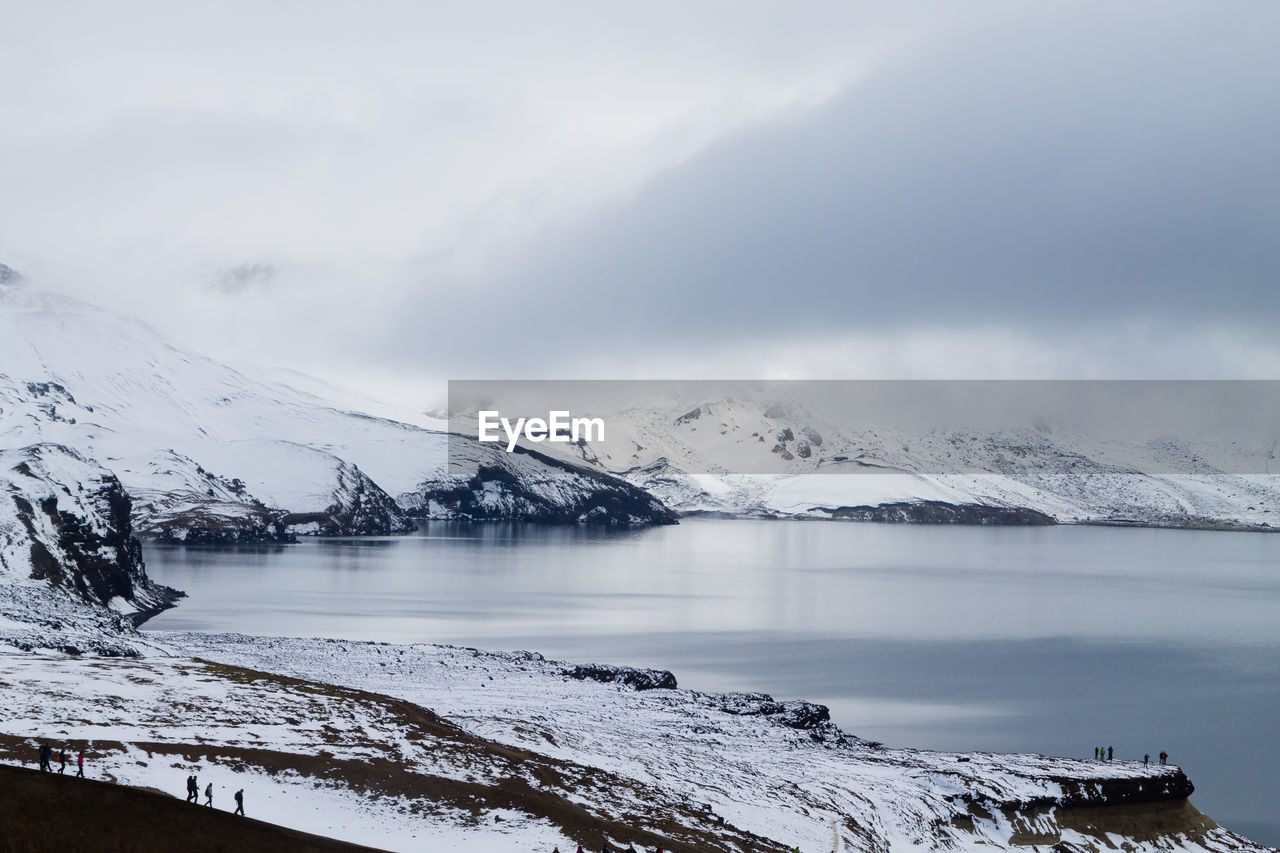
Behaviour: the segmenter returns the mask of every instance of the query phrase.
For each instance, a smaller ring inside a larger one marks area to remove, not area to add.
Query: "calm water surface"
[[[461,644],[497,649],[528,648],[559,658],[671,668],[684,688],[757,691],[824,702],[846,731],[894,745],[961,750],[1028,751],[1092,757],[1093,745],[1114,745],[1118,757],[1133,758],[1166,749],[1199,786],[1194,802],[1221,824],[1280,846],[1280,535],[1101,528],[961,528],[844,523],[692,520],[675,527],[622,532],[527,525],[429,524],[413,537],[306,540],[293,546],[219,549],[151,546],[145,556],[153,577],[190,593],[178,607],[147,623],[149,628]]]

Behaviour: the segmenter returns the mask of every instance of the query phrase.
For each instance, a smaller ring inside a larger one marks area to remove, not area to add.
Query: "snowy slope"
[[[189,634],[157,636],[157,651],[140,660],[104,661],[0,653],[0,684],[22,684],[0,726],[0,757],[31,761],[39,738],[88,749],[91,775],[176,792],[189,771],[215,785],[215,806],[226,808],[229,793],[243,786],[252,814],[273,822],[396,850],[445,849],[493,851],[628,849],[770,853],[787,851],[1012,850],[1036,844],[1061,850],[1259,851],[1263,849],[1215,825],[1186,801],[1193,786],[1178,768],[1029,755],[959,754],[884,748],[848,735],[828,722],[823,707],[753,694],[709,694],[680,690],[644,671],[591,670],[599,678],[583,678],[581,668],[525,652],[491,653],[452,647]]]
[[[0,452],[0,645],[7,643],[20,647],[89,650],[116,655],[135,653],[133,624],[171,605],[179,594],[153,583],[146,574],[138,541],[131,535],[129,499],[114,476],[69,448],[44,444]]]
[[[370,407],[376,414],[324,398],[324,383],[306,381],[316,392],[297,389],[270,371],[253,371],[259,378],[176,346],[144,323],[14,282],[0,285],[0,448],[50,441],[74,448],[113,471],[136,500],[135,524],[140,535],[190,541],[280,538],[295,533],[388,533],[410,529],[412,523],[395,499],[403,495],[415,511],[433,507],[451,518],[468,514],[468,502],[455,499],[459,479],[446,473],[447,436],[438,421],[416,415],[394,420],[395,410],[349,394],[346,401]],[[510,500],[487,514],[518,518],[530,503],[550,503],[558,512],[537,515],[548,520],[576,520],[596,507],[591,494],[625,492],[638,504],[653,504],[653,519],[645,511],[629,512],[623,520],[636,523],[667,519],[663,509],[626,483],[528,458],[513,466],[498,449],[486,446],[474,452],[475,469],[462,478],[482,492],[489,484],[480,469],[505,469],[500,489],[523,498],[527,480],[532,501]],[[432,503],[438,489],[452,495]]]
[[[925,502],[973,508],[975,517],[998,523],[1037,523],[1040,513],[1049,521],[1133,522],[1175,526],[1280,527],[1280,432],[1246,446],[1160,441],[1121,447],[1085,433],[1049,428],[995,431],[930,429],[895,431],[852,423],[811,407],[779,406],[739,396],[676,406],[635,407],[607,415],[608,444],[544,445],[646,488],[678,512],[719,512],[762,516],[839,517],[929,521],[949,520]]]

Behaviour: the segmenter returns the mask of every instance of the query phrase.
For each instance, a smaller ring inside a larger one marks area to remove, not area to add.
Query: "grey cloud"
[[[258,262],[248,262],[219,270],[209,280],[209,286],[213,289],[227,294],[234,295],[270,286],[280,272],[274,265]]]
[[[1280,364],[1275,327],[1280,256],[1278,57],[1280,6],[1259,0],[1220,4],[1174,0],[1153,9],[1108,2],[995,2],[977,5],[723,2],[538,6],[515,2],[449,7],[393,1],[372,12],[355,3],[266,4],[234,1],[193,11],[159,3],[15,8],[0,36],[0,111],[14,119],[0,128],[0,255],[43,285],[129,311],[216,357],[271,363],[418,392],[427,377],[502,375],[700,374],[754,375],[756,363],[788,375],[943,375],[960,361],[971,376],[1012,361],[1051,375],[1183,375],[1170,358],[1210,376],[1218,365]]]
[[[643,350],[696,340],[709,346],[769,336],[983,323],[1030,330],[1140,322],[1180,327],[1222,324],[1266,329],[1280,318],[1280,169],[1280,108],[1273,94],[1280,67],[1272,36],[1280,30],[1280,7],[1254,2],[1226,7],[1181,3],[1152,10],[1111,4],[1057,4],[1014,7],[905,58],[808,115],[737,134],[646,186],[635,198],[551,236],[505,275],[468,283],[437,309],[454,317],[456,329],[481,329],[504,348],[567,352],[595,347]]]

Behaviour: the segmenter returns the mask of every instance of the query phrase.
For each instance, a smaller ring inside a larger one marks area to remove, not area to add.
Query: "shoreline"
[[[839,729],[823,706],[756,693],[708,693],[680,688],[669,672],[551,660],[537,652],[497,652],[431,643],[396,644],[324,638],[277,638],[199,631],[147,631],[140,658],[71,657],[37,652],[0,654],[0,681],[26,684],[11,721],[0,735],[0,757],[30,762],[37,740],[51,733],[36,720],[62,720],[58,742],[91,749],[91,766],[120,783],[174,791],[185,768],[215,780],[221,803],[237,785],[246,788],[256,816],[298,830],[385,848],[414,849],[427,838],[467,838],[476,850],[528,850],[530,838],[543,838],[546,847],[625,850],[629,847],[764,853],[830,849],[832,826],[846,849],[877,849],[916,837],[939,847],[1018,848],[1027,843],[1085,845],[1123,833],[1136,849],[1266,850],[1216,825],[1187,802],[1194,789],[1179,767],[1022,753],[954,752],[885,747]],[[327,803],[313,818],[298,803]]]
[[[1167,843],[1175,826],[1188,850],[1207,849],[1228,841],[1242,850],[1259,849],[1201,817],[1185,799],[1194,789],[1180,768],[1125,761],[1104,762],[1030,754],[960,753],[883,747],[833,726],[823,707],[754,693],[709,693],[679,689],[667,673],[619,667],[591,667],[552,660],[533,652],[490,652],[464,647],[183,632],[148,632],[151,648],[142,658],[113,660],[0,654],[4,680],[28,685],[15,719],[77,719],[61,738],[66,743],[92,745],[94,772],[109,771],[118,782],[174,791],[185,766],[213,779],[224,802],[227,787],[245,787],[257,815],[298,829],[378,846],[410,846],[388,824],[491,840],[475,849],[527,850],[530,836],[598,846],[769,852],[828,849],[834,824],[845,848],[867,849],[910,836],[929,837],[939,846],[1005,846],[1033,831],[1041,838],[1080,843],[1126,827],[1142,850]],[[38,730],[0,737],[0,754],[30,760]],[[294,804],[327,801],[323,819],[300,818]],[[75,696],[62,696],[60,685],[75,685]],[[406,802],[422,821],[403,816]]]

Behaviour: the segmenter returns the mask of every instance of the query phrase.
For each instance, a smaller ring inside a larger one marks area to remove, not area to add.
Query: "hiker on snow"
[[[1112,746],[1108,746],[1107,751],[1107,760],[1109,761],[1113,759],[1114,750]]]
[[[206,800],[204,805],[212,807],[212,798],[213,790],[212,783],[208,783],[205,790],[205,794]]]
[[[50,761],[51,749],[47,744],[41,743],[39,752],[40,758],[40,771],[50,771]]]
[[[234,814],[244,816],[243,795],[243,789],[238,789],[234,796],[236,807]]]
[[[76,762],[77,760],[77,777],[82,778],[84,777],[84,760],[83,751],[81,750],[77,752]]]
[[[195,775],[189,775],[186,781],[187,793],[186,802],[196,802],[198,794],[197,793],[197,784]]]
[[[1167,752],[1162,750],[1160,754],[1159,753],[1160,764],[1163,765],[1167,763],[1168,756]]]
[[[66,764],[66,758],[65,749],[60,749],[58,754],[59,768],[59,772],[60,774],[65,772]]]

